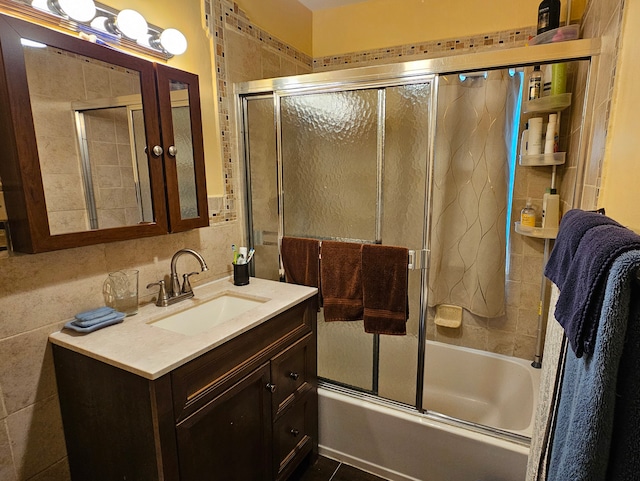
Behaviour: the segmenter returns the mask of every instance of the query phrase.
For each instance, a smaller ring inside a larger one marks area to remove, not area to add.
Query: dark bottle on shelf
[[[545,32],[559,27],[561,4],[560,0],[544,0],[539,4],[538,14],[537,33],[538,35]]]

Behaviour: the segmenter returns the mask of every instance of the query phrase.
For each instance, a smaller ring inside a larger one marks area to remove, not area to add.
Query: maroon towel
[[[282,237],[281,252],[283,265],[285,272],[286,281],[290,283],[303,285],[311,287],[319,287],[319,260],[320,244],[318,240],[312,239],[289,237]]]
[[[376,245],[364,245],[362,252],[362,264],[364,319],[364,326],[367,333],[398,335],[405,335],[408,312],[407,304],[408,284],[408,249],[403,247]]]
[[[283,268],[284,268],[286,281],[290,283],[320,288],[319,273],[320,242],[314,239],[287,237],[282,237],[281,252]],[[318,304],[320,301],[319,296],[316,299],[316,307],[319,308]]]
[[[323,241],[321,248],[321,287],[325,321],[350,321],[362,319],[363,314],[361,270],[361,244],[329,241]]]

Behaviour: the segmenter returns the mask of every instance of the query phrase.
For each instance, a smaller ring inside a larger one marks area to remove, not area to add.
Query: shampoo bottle
[[[556,130],[557,114],[550,114],[549,117],[545,138],[544,154],[553,154],[556,150]]]
[[[533,100],[541,97],[542,91],[542,74],[540,66],[536,65],[534,69],[529,78],[528,88],[529,92],[528,99]]]
[[[544,0],[540,3],[538,11],[537,34],[539,35],[544,32],[558,28],[559,26],[561,4],[560,0]]]
[[[521,226],[525,227],[534,228],[536,225],[536,211],[532,206],[532,202],[530,198],[526,201],[526,206],[521,211],[520,222]]]
[[[544,228],[550,228],[555,229],[559,227],[559,196],[555,188],[547,189],[547,191],[543,196],[542,226]]]

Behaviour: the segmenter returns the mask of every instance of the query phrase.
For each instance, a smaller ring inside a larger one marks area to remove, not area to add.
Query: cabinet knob
[[[173,157],[175,157],[177,154],[177,147],[176,147],[173,145],[172,145],[168,147],[168,154]]]
[[[273,393],[274,392],[276,391],[276,385],[271,383],[267,383],[266,385],[266,389]]]
[[[295,381],[296,380],[299,378],[299,374],[296,372],[290,372],[289,375],[290,378]]]
[[[159,157],[163,154],[163,150],[161,146],[157,145],[156,145],[152,148],[152,152],[154,156]]]
[[[299,434],[299,430],[298,430],[294,428],[293,427],[290,431],[290,433],[293,437],[297,437]]]

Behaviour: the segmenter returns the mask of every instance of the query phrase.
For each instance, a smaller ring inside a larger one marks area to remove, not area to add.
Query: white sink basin
[[[268,301],[269,299],[245,296],[230,292],[224,292],[210,300],[199,303],[195,306],[150,323],[151,326],[158,327],[185,335],[192,335],[199,334],[238,316]]]

